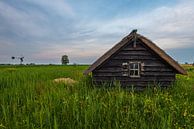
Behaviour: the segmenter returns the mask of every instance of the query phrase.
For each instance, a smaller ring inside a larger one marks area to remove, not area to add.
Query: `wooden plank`
[[[131,47],[125,47],[127,48],[123,48],[122,51],[146,51],[148,49],[140,47],[132,48],[134,47],[129,48]]]
[[[120,81],[121,84],[126,83],[124,84],[135,85],[158,85],[156,84],[161,85],[168,84],[172,83],[172,81],[166,82],[124,82]]]
[[[173,72],[173,70],[168,68],[169,67],[144,67],[144,69],[140,71],[149,72]]]
[[[130,42],[129,42],[125,45],[124,45],[122,49],[127,48],[146,48],[141,44],[143,43],[139,40],[136,41],[136,47],[133,47],[133,42],[135,42],[131,40]]]
[[[154,73],[159,72],[157,73],[163,72],[161,73],[168,72],[166,73],[173,72],[173,70],[164,68],[143,68],[145,69],[141,70],[141,73],[144,74],[149,72],[153,73],[154,71]],[[130,71],[126,71],[120,67],[119,68],[117,67],[110,69],[103,69],[95,70],[94,73],[119,73],[124,72],[128,72]]]
[[[118,80],[120,83],[134,84],[154,84],[152,83],[157,84],[161,84],[170,83],[174,81],[175,80],[165,81],[156,81],[158,82],[150,81],[140,81],[142,82],[136,81],[126,81],[120,80],[122,81]],[[106,80],[108,81],[104,80],[105,81],[97,80],[93,80],[96,82],[108,82],[106,83],[114,82],[114,80],[110,81],[112,80]]]
[[[125,59],[130,60],[134,59],[137,60],[158,60],[160,59],[152,56],[146,56],[148,55],[142,56],[144,55],[138,56],[125,56],[127,55],[120,56],[118,55],[114,57],[111,59],[117,60],[121,60]]]
[[[175,76],[164,77],[164,75],[162,78],[162,76],[158,78],[154,77],[152,77],[146,76],[148,77],[145,76],[140,78],[136,78],[124,77],[110,77],[98,76],[94,76],[94,78],[92,79],[99,81],[103,81],[116,80],[125,81],[129,81],[130,82],[131,81],[136,82],[143,81],[147,82],[145,81],[170,81],[175,80]]]
[[[119,62],[115,60],[110,60],[108,61],[102,66],[111,65],[109,66],[114,65],[121,65],[123,63],[119,61]]]
[[[172,82],[164,82],[158,83],[144,82],[138,82],[134,83],[130,82],[121,82],[119,83],[123,86],[130,86],[128,87],[132,86],[130,87],[134,86],[135,88],[138,87],[144,87],[157,85],[158,86],[167,86],[172,84]],[[112,85],[113,87],[114,83],[112,82],[99,82],[95,81],[94,84],[101,85]]]
[[[121,73],[123,71],[120,69],[117,69],[113,70],[97,70],[93,72],[96,73],[103,73],[101,74],[106,73]]]
[[[145,71],[141,73],[145,76],[174,76],[175,74],[176,73],[168,72],[149,72],[151,71],[145,72]]]
[[[122,69],[122,63],[125,62],[130,62],[125,60],[119,61],[116,60],[108,62],[107,63],[95,70],[108,70],[108,69],[112,70],[117,69],[115,70]],[[171,69],[165,65],[164,64],[156,63],[150,64],[146,64],[144,61],[140,61],[143,63],[144,62],[144,67],[143,65],[144,69],[158,69],[159,71],[159,69],[163,70],[164,69],[168,69],[169,71],[172,70],[173,72],[173,69]],[[133,61],[137,61],[135,60],[130,60]]]
[[[112,71],[117,72],[115,71],[120,72],[123,70],[122,67],[103,67],[103,68],[92,71],[95,72],[114,72]]]
[[[122,68],[122,65],[120,63],[119,61],[119,63],[107,64],[103,66],[100,68],[98,68],[98,70],[101,69],[111,68],[109,67],[114,68],[119,69],[117,68]]]
[[[152,63],[148,64],[144,62],[144,69],[146,67],[150,67],[155,68],[153,67],[160,68],[170,68],[165,65],[166,64],[158,63],[154,63],[150,64]]]
[[[149,55],[147,56],[152,56],[152,54],[146,51],[122,51],[120,52],[116,55],[121,56],[138,56],[139,55],[145,56]]]
[[[119,73],[123,71],[125,71],[121,68],[113,68],[111,69],[103,69],[93,71],[96,73]]]
[[[113,73],[115,72],[109,73],[99,73],[95,72],[94,74],[93,72],[93,76],[97,77],[100,76],[104,76],[107,77],[105,76],[110,77],[122,76],[122,75],[121,71],[120,73]]]
[[[161,66],[169,66],[167,64],[163,63],[160,59],[153,61],[147,60],[143,60],[142,58],[143,63],[144,61],[145,66],[149,66],[150,65],[151,66],[153,65],[156,66],[154,65],[158,66],[156,65]]]
[[[166,66],[167,68],[167,65],[163,63],[158,59],[159,60],[155,60],[153,61],[149,60],[145,59],[147,60],[143,59],[136,59],[131,57],[129,61],[129,59],[118,59],[114,60],[116,59],[111,59],[109,60],[100,67],[103,68],[103,66],[107,66],[116,65],[116,66],[120,65],[124,62],[134,61],[138,61],[137,60],[143,63],[144,63],[145,66]],[[145,57],[147,56],[142,56]]]
[[[103,77],[94,77],[95,80],[95,78],[104,79],[110,79],[123,80],[121,79],[125,80],[129,80],[130,79],[139,81],[139,79],[143,79],[147,80],[151,79],[149,80],[156,79],[156,76],[155,78],[151,76],[152,77],[146,76],[142,76],[139,78],[123,77],[105,77],[101,76]],[[174,79],[175,78],[175,74],[174,76],[170,76],[166,77],[162,76],[158,78],[162,79],[167,79],[165,78],[170,79]]]

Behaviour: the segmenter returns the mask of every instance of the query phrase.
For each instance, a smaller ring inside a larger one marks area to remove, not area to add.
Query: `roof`
[[[147,38],[141,35],[136,33],[137,30],[133,30],[130,34],[125,37],[118,43],[114,46],[98,59],[85,71],[84,70],[84,75],[86,75],[93,71],[95,69],[107,60],[116,52],[125,45],[131,40],[134,38],[134,35],[139,39],[147,46],[163,59],[165,61],[177,71],[177,73],[185,75],[187,74],[185,70],[173,59],[160,48],[157,45]]]

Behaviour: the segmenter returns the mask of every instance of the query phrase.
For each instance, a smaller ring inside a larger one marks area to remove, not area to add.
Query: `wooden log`
[[[122,51],[117,54],[119,56],[151,56],[152,54],[146,51]]]
[[[146,48],[138,47],[134,48],[126,47],[127,48],[123,48],[122,51],[146,51]]]
[[[126,86],[130,87],[134,86],[135,87],[141,87],[156,86],[161,86],[161,87],[165,86],[165,87],[170,85],[174,82],[160,82],[156,83],[150,82],[135,82],[137,83],[129,82],[120,82],[121,86],[127,87]],[[96,81],[95,80],[94,84],[101,85],[108,85],[106,86],[110,85],[114,86],[116,84],[113,82],[104,82],[100,81],[102,82]]]
[[[107,81],[111,80],[112,81],[116,80],[123,81],[127,81],[131,82],[130,81],[134,82],[145,81],[143,82],[149,81],[147,82],[152,81],[171,81],[175,80],[175,76],[165,77],[158,77],[160,78],[145,76],[140,78],[136,78],[124,77],[108,77],[98,76],[94,76],[94,78],[93,79],[97,81]]]
[[[133,55],[135,56],[127,56],[129,55],[125,56],[127,55],[118,56],[118,55],[114,57],[111,59],[116,60],[124,60],[122,59],[131,60],[140,60],[138,61],[145,60],[158,60],[160,59],[152,56],[145,55],[143,56],[144,55],[138,56]]]

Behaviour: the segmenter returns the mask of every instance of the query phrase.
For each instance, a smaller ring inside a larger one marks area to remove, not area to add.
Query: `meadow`
[[[0,66],[0,129],[70,129],[77,129],[81,128],[88,129],[126,129],[133,128],[142,129],[172,129],[186,128],[190,129],[194,128],[194,67],[190,66],[185,66],[188,72],[188,76],[177,75],[177,80],[169,89],[149,88],[144,91],[139,92],[132,90],[127,90],[120,88],[118,83],[115,87],[109,88],[104,87],[98,88],[93,85],[90,77],[86,77],[81,73],[89,66],[47,66]],[[72,85],[61,83],[55,83],[53,80],[62,77],[70,77],[78,82]]]

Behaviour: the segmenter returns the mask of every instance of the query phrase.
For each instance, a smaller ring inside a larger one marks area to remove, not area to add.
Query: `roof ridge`
[[[127,43],[132,39],[133,39],[134,31],[135,33],[140,40],[145,44],[152,50],[157,54],[166,62],[176,70],[177,70],[177,72],[185,75],[187,74],[185,70],[172,58],[163,50],[157,46],[157,45],[147,38],[135,32],[138,32],[135,30],[134,29],[131,33],[124,37],[121,41],[116,44],[110,49],[106,52],[99,58],[85,71],[84,72],[85,76],[86,75],[91,72],[104,62],[108,59],[116,52]]]
[[[179,72],[182,74],[186,75],[187,74],[185,70],[170,56],[163,50],[159,47],[153,42],[149,39],[146,37],[139,34],[138,34],[141,40],[142,37],[144,41],[142,41],[147,45],[148,45],[149,49],[150,48],[164,60],[170,65],[174,68]],[[146,43],[145,41],[146,39],[147,41]],[[149,45],[149,43],[150,43],[152,44]]]
[[[84,75],[86,75],[90,72],[92,71],[98,66],[106,60],[120,48],[126,44],[131,38],[132,40],[132,36],[131,33],[129,34],[122,39],[121,41],[116,44],[110,49],[106,52],[93,63],[88,69],[84,71]]]

